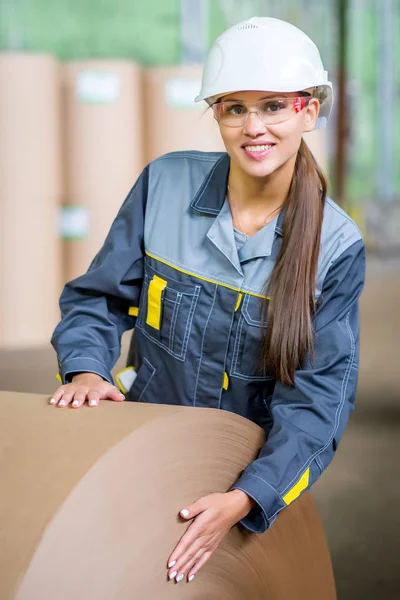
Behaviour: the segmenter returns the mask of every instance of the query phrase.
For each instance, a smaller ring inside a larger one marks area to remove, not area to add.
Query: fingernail
[[[97,403],[96,400],[92,400],[94,399],[90,400],[90,403],[89,401],[90,406],[96,406]]]
[[[57,400],[55,398],[51,398],[50,400],[50,404],[56,404]]]
[[[189,510],[185,509],[182,509],[180,513],[182,517],[186,518],[188,517],[190,513],[189,514]]]
[[[125,395],[121,393],[120,392],[120,397],[124,398],[125,400]]]
[[[189,583],[190,582],[194,579],[195,575],[191,575],[188,579]]]
[[[176,563],[176,560],[171,561],[168,565],[168,568],[172,568]]]
[[[177,574],[177,572],[175,571],[169,575],[169,579],[171,580],[175,578]]]
[[[74,400],[72,404],[73,407],[75,407],[79,405],[79,401],[75,400]]]
[[[66,404],[65,400],[60,400],[59,405],[60,406],[66,406]]]
[[[185,575],[181,574],[176,577],[176,582],[178,583],[183,580],[184,576]]]

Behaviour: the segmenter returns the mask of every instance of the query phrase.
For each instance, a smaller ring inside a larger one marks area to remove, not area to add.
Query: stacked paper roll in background
[[[60,115],[61,104],[59,63],[52,57],[43,55],[0,53],[0,303],[0,347],[30,347],[46,343],[58,318],[58,297],[61,289],[60,270],[60,247],[57,227],[58,209],[62,195]]]
[[[326,129],[319,129],[304,134],[303,137],[310,149],[319,165],[327,176],[328,174],[328,135]]]
[[[270,530],[263,534],[250,534],[241,528],[233,528],[211,560],[191,583],[175,583],[167,579],[167,559],[188,526],[178,515],[180,509],[207,493],[227,491],[245,467],[256,457],[265,437],[264,432],[253,423],[227,411],[150,404],[105,402],[95,409],[84,407],[79,410],[54,408],[48,405],[48,396],[2,392],[0,396],[0,479],[3,484],[0,499],[0,597],[4,600],[84,600],[179,599],[236,600],[335,600],[335,591],[331,563],[323,530],[310,494],[306,492],[280,514]]]
[[[213,118],[213,110],[208,110],[205,103],[194,103],[195,96],[199,93],[201,82],[202,66],[154,67],[146,69],[144,73],[144,99],[145,132],[144,141],[146,161],[148,162],[167,152],[183,150],[226,151],[220,137],[218,125]]]
[[[64,280],[68,281],[84,273],[103,243],[105,237],[122,203],[144,166],[142,151],[142,132],[141,69],[131,61],[109,60],[93,60],[68,62],[64,67],[65,124],[67,204],[72,213],[72,225],[65,236],[73,239],[65,240]]]

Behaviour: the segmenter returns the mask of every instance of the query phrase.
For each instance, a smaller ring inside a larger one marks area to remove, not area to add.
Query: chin
[[[267,158],[265,161],[259,162],[252,164],[242,164],[242,170],[248,175],[253,177],[260,178],[266,177],[270,175],[274,172],[281,166],[274,161],[270,161],[269,162]]]

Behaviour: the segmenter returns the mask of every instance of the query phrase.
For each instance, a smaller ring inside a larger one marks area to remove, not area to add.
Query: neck
[[[237,211],[253,210],[256,211],[272,211],[276,210],[284,204],[288,195],[293,176],[296,159],[296,155],[281,167],[269,175],[264,178],[258,178],[251,176],[243,171],[240,167],[231,161],[228,182],[229,188]]]

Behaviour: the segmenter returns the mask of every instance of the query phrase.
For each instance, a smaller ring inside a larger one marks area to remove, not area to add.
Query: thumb
[[[114,401],[121,402],[125,400],[125,396],[114,386],[110,386],[110,387],[107,391],[106,395],[108,399],[110,399]]]
[[[192,519],[201,513],[207,508],[202,498],[190,505],[187,506],[180,511],[180,516],[186,520]]]

